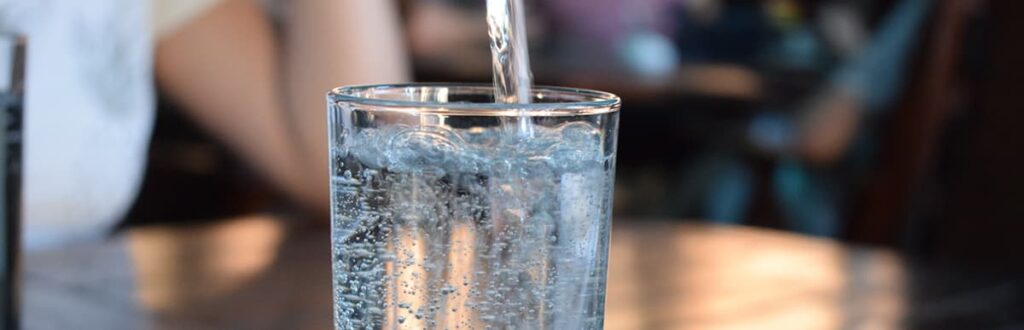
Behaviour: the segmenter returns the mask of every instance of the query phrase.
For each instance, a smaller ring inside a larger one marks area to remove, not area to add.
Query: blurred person
[[[837,236],[844,225],[842,219],[848,207],[843,202],[851,191],[859,191],[863,176],[872,166],[877,126],[903,90],[908,60],[931,7],[930,0],[896,0],[873,30],[861,2],[833,0],[796,7],[807,11],[818,10],[818,28],[835,60],[822,84],[805,97],[796,101],[795,111],[778,111],[763,109],[750,120],[744,138],[757,154],[769,155],[774,164],[769,180],[774,203],[788,228],[805,233],[826,236]],[[757,179],[751,165],[730,151],[719,151],[695,163],[683,183],[686,198],[702,196],[696,207],[700,215],[723,223],[739,223],[751,205]],[[785,28],[793,31],[781,37],[770,59],[783,66],[804,65],[803,69],[820,70],[819,53],[825,50],[807,30],[792,22],[793,5],[798,1],[774,1],[766,3],[769,10],[784,14]]]
[[[0,0],[0,26],[27,35],[29,46],[25,102],[24,201],[25,245],[34,248],[103,237],[123,217],[139,190],[155,111],[153,78],[167,94],[181,104],[189,117],[220,139],[286,195],[315,213],[326,214],[328,207],[325,91],[338,85],[405,81],[408,77],[394,4],[389,1],[340,0],[336,1],[298,0],[279,3],[282,30],[278,34],[266,9],[254,0]]]

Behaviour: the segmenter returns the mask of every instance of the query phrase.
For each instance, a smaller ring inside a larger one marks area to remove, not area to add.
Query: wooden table
[[[156,226],[132,229],[106,241],[28,254],[25,264],[25,324],[28,329],[72,328],[77,329],[327,329],[331,328],[330,265],[328,230],[324,226],[296,224],[271,215],[253,215],[200,226]],[[616,220],[611,244],[606,317],[607,329],[896,329],[908,321],[908,268],[897,254],[881,249],[846,246],[837,242],[760,229],[681,222],[676,223]]]

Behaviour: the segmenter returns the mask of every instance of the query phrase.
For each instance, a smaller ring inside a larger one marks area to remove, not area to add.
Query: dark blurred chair
[[[917,64],[909,86],[885,130],[882,153],[876,176],[868,190],[865,203],[859,215],[855,215],[848,231],[850,238],[856,241],[889,244],[896,244],[901,235],[900,231],[906,224],[904,219],[908,218],[908,205],[926,173],[945,120],[955,85],[954,78],[969,10],[968,5],[970,1],[956,0],[943,0],[934,9],[926,37],[914,61],[908,62]]]
[[[943,0],[933,13],[929,31],[917,57],[915,72],[908,90],[888,125],[878,171],[865,197],[865,201],[847,234],[854,241],[898,245],[923,256],[1008,267],[1004,261],[1013,260],[1024,243],[1020,236],[1024,227],[1024,179],[1018,172],[1024,168],[1024,113],[1018,110],[1021,99],[1020,88],[1024,73],[1020,63],[1024,53],[1015,32],[1024,30],[1024,3],[1013,1],[987,1]]]

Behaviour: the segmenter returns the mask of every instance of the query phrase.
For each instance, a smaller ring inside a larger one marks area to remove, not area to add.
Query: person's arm
[[[890,107],[902,92],[910,54],[931,7],[931,0],[901,0],[886,17],[868,46],[852,60],[839,69],[832,81],[812,102],[801,118],[798,127],[798,152],[812,163],[829,164],[839,160],[853,140],[865,115]]]
[[[183,105],[189,116],[229,146],[280,189],[309,209],[326,214],[329,206],[325,92],[332,87],[344,84],[405,81],[409,75],[394,6],[389,1],[343,0],[334,1],[298,0],[290,2],[286,43],[278,43],[267,16],[254,0],[222,0],[207,12],[159,40],[156,59],[158,82],[166,93]]]
[[[328,192],[328,182],[326,178],[328,172],[325,94],[332,88],[344,85],[405,82],[411,78],[396,2],[388,0],[291,0],[288,4],[284,38],[285,52],[287,104],[297,128],[296,132],[301,137],[307,159],[312,163],[311,171],[318,178],[312,181],[318,191]]]
[[[304,174],[308,173],[287,126],[288,121],[282,108],[278,50],[269,22],[259,6],[250,0],[223,0],[198,17],[163,37],[157,42],[155,68],[159,85],[165,93],[179,103],[188,116],[227,145],[280,189],[311,207],[323,208],[320,195],[306,187]]]

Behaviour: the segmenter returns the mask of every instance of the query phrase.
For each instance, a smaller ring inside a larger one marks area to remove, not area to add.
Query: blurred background
[[[684,0],[528,1],[529,39],[536,83],[598,89],[616,93],[624,99],[615,205],[618,220],[686,219],[767,227],[861,243],[883,244],[920,256],[1015,267],[1021,247],[1024,215],[1024,138],[1018,125],[1024,124],[1015,87],[1022,83],[1019,46],[1013,42],[1021,6],[1007,1],[842,0],[822,1],[773,0],[755,1]],[[144,186],[125,225],[158,222],[200,221],[253,210],[289,208],[246,164],[180,114],[174,100],[165,96],[160,103]],[[490,82],[491,75],[482,1],[422,0],[401,2],[401,24],[416,81]]]
[[[608,298],[608,328],[631,329],[692,327],[749,328],[828,328],[1021,329],[1024,306],[1024,174],[1024,113],[1019,89],[1024,86],[1024,51],[1018,33],[1024,30],[1024,1],[981,0],[526,0],[529,42],[535,83],[606,90],[622,97]],[[412,81],[490,83],[492,75],[483,0],[258,1],[254,0],[0,0],[0,29],[28,35],[25,136],[26,309],[37,315],[66,315],[66,324],[38,316],[34,328],[74,328],[89,318],[100,328],[137,321],[121,319],[141,303],[171,328],[326,328],[330,321],[326,150],[323,96],[329,85]]]

